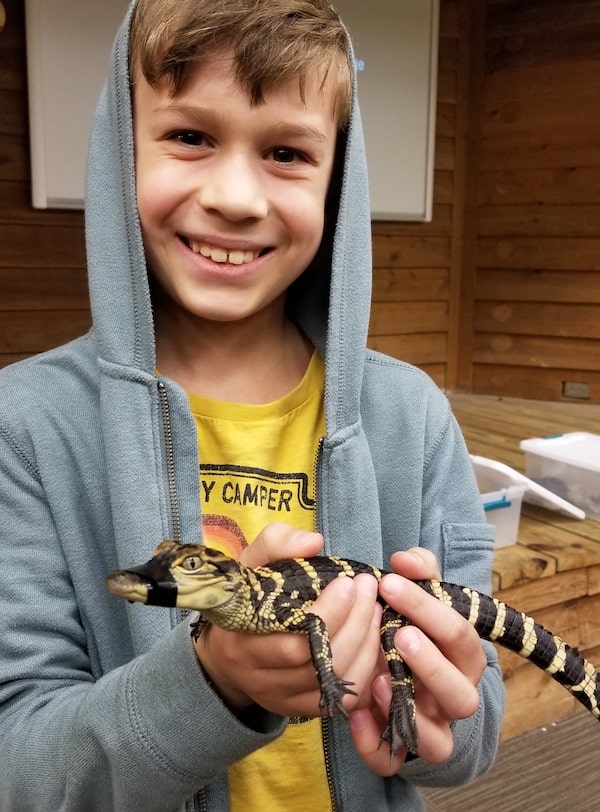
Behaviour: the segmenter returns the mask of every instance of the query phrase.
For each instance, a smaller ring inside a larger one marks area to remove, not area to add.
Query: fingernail
[[[354,733],[362,733],[368,729],[369,713],[364,709],[358,709],[349,713],[349,719],[351,727]]]
[[[382,674],[373,680],[372,687],[372,691],[375,698],[380,704],[384,705],[390,702],[392,695],[390,677]]]
[[[420,647],[421,642],[415,629],[409,626],[406,626],[397,632],[394,638],[394,643],[401,656],[404,656],[408,654],[415,653]]]
[[[355,594],[356,586],[352,578],[344,577],[337,579],[339,586],[337,587],[340,592],[340,596],[343,596],[347,598],[354,598]]]
[[[298,548],[300,552],[304,547],[314,547],[318,534],[309,531],[301,530],[297,530],[291,538],[293,546]]]
[[[378,591],[378,584],[376,580],[371,576],[364,576],[362,575],[358,577],[356,582],[362,593],[369,596],[375,598]]]
[[[383,577],[381,584],[382,591],[389,596],[395,597],[400,595],[402,591],[402,581],[399,576],[392,574],[388,574]]]
[[[396,551],[395,555],[406,557],[404,556],[409,556],[412,558],[418,559],[419,557],[417,553],[415,552],[413,548],[408,548],[410,549]]]

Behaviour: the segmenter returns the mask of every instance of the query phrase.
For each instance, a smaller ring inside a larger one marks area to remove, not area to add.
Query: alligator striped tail
[[[569,645],[528,616],[496,599],[468,588],[437,581],[419,581],[420,585],[439,600],[450,605],[472,624],[481,638],[497,643],[521,656],[540,668],[570,692],[588,710],[600,720],[600,675],[594,666]]]

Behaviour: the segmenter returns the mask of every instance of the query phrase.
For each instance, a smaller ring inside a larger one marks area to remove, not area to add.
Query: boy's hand
[[[227,632],[210,624],[205,629],[195,645],[197,657],[216,691],[233,711],[238,713],[255,703],[268,710],[286,716],[317,716],[323,712],[319,705],[320,693],[309,650],[307,638],[303,635],[280,633],[261,635]],[[380,651],[379,632],[381,609],[377,601],[377,582],[372,576],[362,575],[355,579],[341,578],[330,584],[313,605],[312,610],[325,620],[330,636],[336,675],[353,682],[353,688],[360,696],[348,695],[343,703],[348,710],[371,702],[371,687]],[[323,538],[318,534],[303,532],[284,524],[274,523],[265,528],[250,547],[242,553],[240,560],[253,567],[288,557],[308,557],[321,553]]]
[[[419,548],[407,552],[396,553],[392,558],[392,566],[396,574],[385,576],[380,583],[380,596],[392,607],[412,620],[415,625],[401,628],[395,635],[396,647],[412,671],[416,686],[416,714],[420,740],[418,756],[431,763],[442,763],[450,757],[453,747],[452,721],[471,716],[479,706],[479,695],[476,688],[486,667],[486,659],[479,637],[471,625],[456,612],[427,593],[408,579],[440,578],[437,562],[429,552]],[[358,710],[351,714],[351,727],[356,748],[367,765],[380,775],[389,776],[396,772],[406,758],[406,751],[402,748],[391,761],[388,744],[379,740],[387,718],[391,696],[389,674],[380,674],[373,682],[373,702],[371,707]]]

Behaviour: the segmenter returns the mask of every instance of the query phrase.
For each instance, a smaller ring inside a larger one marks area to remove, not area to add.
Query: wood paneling
[[[481,137],[479,155],[476,276],[472,392],[563,400],[563,382],[572,381],[587,384],[591,400],[599,403],[600,369],[600,123],[600,2],[594,0],[566,3],[555,0],[520,2],[513,0],[487,0],[484,88],[481,109]]]
[[[86,280],[80,272],[73,274],[70,269],[60,268],[0,268],[0,288],[3,292],[2,299],[2,306],[5,311],[21,312],[53,310],[86,310],[88,305]]]
[[[493,569],[493,594],[521,611],[529,613],[539,622],[597,663],[600,636],[598,580],[600,561],[600,523],[592,519],[578,520],[525,502],[522,507],[517,543],[495,550]],[[600,405],[561,403],[459,394],[451,394],[450,401],[471,453],[494,459],[525,473],[526,459],[518,444],[523,439],[580,430],[597,431],[600,420]],[[539,725],[547,724],[575,710],[578,703],[563,689],[525,660],[503,649],[497,648],[508,696],[502,730],[502,739],[511,738]]]
[[[481,238],[494,236],[541,237],[547,236],[564,238],[577,237],[597,237],[599,230],[597,203],[593,202],[588,205],[571,204],[546,206],[513,204],[509,206],[493,205],[479,205],[479,234]]]
[[[585,302],[600,304],[600,280],[597,273],[572,271],[566,274],[559,270],[538,270],[532,273],[527,269],[496,268],[488,269],[478,275],[478,302],[499,298],[499,291],[509,292],[513,302],[524,301],[541,303],[550,302],[565,302],[580,303],[582,299],[582,291],[585,291]]]
[[[459,291],[464,249],[464,203],[466,131],[470,43],[461,33],[472,6],[471,0],[442,0],[441,4],[433,218],[430,223],[394,223],[378,222],[373,224],[374,277],[372,313],[369,342],[370,346],[421,366],[444,388],[453,388],[456,384],[456,370],[450,359],[449,346],[459,344],[455,336],[459,329],[461,302],[452,292]]]
[[[53,347],[87,331],[90,321],[85,269],[83,218],[80,212],[36,211],[31,208],[29,196],[30,186],[26,78],[24,11],[23,0],[4,0],[7,16],[6,26],[0,35],[0,250],[0,366],[22,359],[28,355]]]
[[[479,169],[480,111],[483,87],[485,4],[476,1],[462,2],[459,8],[460,49],[459,72],[460,102],[458,109],[456,140],[457,149],[456,196],[452,234],[452,269],[450,291],[450,321],[448,339],[448,365],[447,388],[452,390],[463,388],[470,390],[472,386],[472,365],[476,238],[477,177]]]
[[[81,213],[32,210],[29,200],[29,169],[23,0],[6,0],[7,25],[0,39],[0,241],[2,248],[0,259],[0,365],[55,345],[79,333],[89,322],[85,275],[83,220]],[[467,43],[460,44],[459,11],[465,0],[442,0],[433,222],[424,224],[374,223],[374,299],[371,346],[384,348],[398,356],[422,365],[444,387],[447,383],[450,278],[460,274],[460,263],[452,244],[457,209],[456,190],[456,128],[459,117],[459,97],[465,97],[459,85],[459,61]]]
[[[513,335],[551,336],[558,339],[567,338],[575,339],[582,338],[600,339],[600,321],[596,319],[597,311],[596,305],[546,303],[542,309],[537,302],[491,302],[479,303],[476,312],[475,329],[480,333],[497,333],[500,329]]]
[[[427,334],[418,332],[395,335],[373,336],[369,342],[373,349],[401,358],[409,356],[416,365],[423,367],[438,365],[437,381],[445,380],[445,374],[439,370],[439,365],[444,365],[447,354],[447,332],[440,332]]]
[[[600,132],[600,0],[441,0],[433,217],[430,223],[377,222],[373,224],[374,269],[370,345],[423,367],[446,389],[562,400],[564,380],[587,383],[591,401],[599,399],[600,377]],[[24,15],[24,0],[6,0],[7,24],[0,38],[0,318],[6,324],[0,336],[0,365],[74,336],[89,323],[86,287],[83,218],[80,212],[36,211],[30,207]]]
[[[582,371],[572,368],[570,358],[568,366],[549,368],[539,365],[529,366],[525,358],[521,366],[518,356],[506,358],[506,364],[499,364],[495,353],[486,355],[482,350],[482,362],[475,361],[473,371],[473,390],[482,394],[495,394],[506,391],[517,390],[524,393],[523,398],[528,396],[548,401],[563,400],[563,386],[565,382],[583,383],[589,387],[589,402],[600,403],[600,372],[588,369]],[[598,434],[598,425],[593,431]]]

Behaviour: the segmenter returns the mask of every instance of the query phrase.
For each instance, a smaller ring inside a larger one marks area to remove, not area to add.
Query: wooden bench
[[[517,544],[496,550],[492,575],[494,595],[528,614],[582,652],[590,660],[600,667],[600,522],[588,519],[582,521],[523,503]],[[525,473],[525,456],[518,446],[522,439],[582,430],[600,434],[600,406],[577,403],[556,403],[460,394],[452,394],[450,401],[471,453],[497,460]],[[541,671],[514,654],[498,648],[507,692],[507,704],[502,736],[504,740],[549,723],[583,708],[566,691]]]

